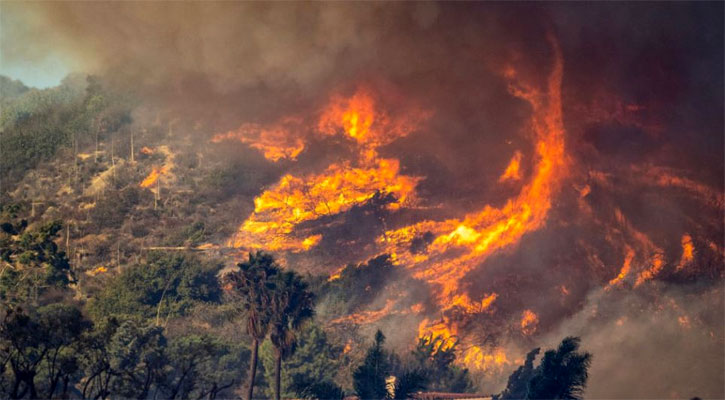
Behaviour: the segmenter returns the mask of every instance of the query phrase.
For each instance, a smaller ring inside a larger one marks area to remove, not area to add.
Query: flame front
[[[511,199],[501,208],[486,206],[480,211],[469,214],[462,218],[443,221],[425,221],[385,233],[379,240],[390,254],[395,254],[402,264],[414,270],[416,276],[441,287],[437,300],[444,310],[456,305],[453,300],[464,291],[461,283],[466,274],[481,263],[492,253],[517,243],[523,235],[543,226],[553,198],[565,173],[567,158],[565,153],[561,103],[561,83],[563,66],[558,46],[554,43],[555,61],[546,90],[542,91],[517,82],[511,82],[510,89],[512,94],[525,100],[532,106],[532,117],[530,126],[536,138],[536,163],[531,181],[523,187],[519,195]],[[425,255],[411,254],[406,250],[412,240],[429,232],[435,236]],[[460,251],[453,256],[449,256],[453,249]],[[508,76],[516,76],[515,72],[509,71]]]
[[[395,209],[414,200],[415,188],[420,178],[401,174],[399,160],[380,157],[377,151],[378,147],[410,133],[424,114],[393,119],[386,114],[376,110],[372,96],[362,88],[349,99],[335,97],[321,114],[317,135],[328,136],[342,134],[353,141],[359,156],[354,160],[330,164],[322,173],[299,176],[288,174],[282,177],[279,182],[256,198],[254,211],[229,243],[232,247],[261,248],[272,251],[305,251],[315,246],[323,237],[319,234],[301,239],[294,235],[295,228],[304,222],[341,213],[370,200],[377,195],[393,195],[386,207]],[[266,139],[272,136],[285,137],[282,141],[300,143],[300,149],[305,147],[300,137],[291,139],[292,132],[279,130],[275,131],[260,130],[261,134],[249,135],[241,130],[232,135],[241,134],[242,141],[249,141],[252,147],[270,149]],[[278,148],[271,152],[269,158],[276,159]]]

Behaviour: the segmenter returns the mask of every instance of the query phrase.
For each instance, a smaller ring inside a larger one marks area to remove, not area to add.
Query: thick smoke
[[[290,116],[312,119],[333,93],[352,94],[360,85],[373,89],[379,102],[392,114],[419,107],[431,115],[412,133],[378,149],[380,156],[397,158],[403,174],[422,178],[417,186],[418,207],[391,212],[372,201],[302,227],[324,237],[309,253],[288,254],[291,263],[331,274],[341,262],[362,262],[375,255],[374,240],[384,231],[422,220],[456,218],[489,204],[499,208],[520,190],[520,182],[499,182],[499,177],[517,151],[521,154],[521,182],[531,179],[535,144],[528,124],[532,107],[512,94],[501,73],[512,62],[519,75],[543,88],[555,56],[546,37],[552,35],[561,48],[564,68],[561,92],[569,175],[556,194],[545,226],[524,236],[518,243],[492,255],[466,275],[464,288],[474,301],[497,292],[491,308],[460,319],[468,340],[507,349],[508,360],[496,377],[487,376],[481,389],[496,392],[515,363],[529,348],[554,343],[567,335],[582,335],[584,348],[595,354],[588,396],[600,398],[709,396],[723,397],[723,128],[723,7],[722,3],[611,4],[423,4],[270,3],[69,3],[3,4],[2,57],[33,60],[48,52],[65,55],[79,69],[100,73],[109,81],[144,98],[147,106],[181,120],[180,126],[201,125],[199,141],[248,123],[269,124]],[[268,167],[296,174],[316,172],[352,153],[344,144],[303,133],[310,143],[295,162]],[[680,261],[686,234],[696,248],[692,261]],[[538,320],[524,332],[519,327],[525,309],[535,312]],[[369,309],[382,309],[396,293],[382,293]],[[391,327],[392,344],[408,343],[413,331],[397,335]],[[426,297],[425,317],[440,318],[440,313]],[[632,248],[631,271],[616,281],[627,260],[627,248]],[[663,265],[647,273],[654,262],[644,254],[659,254]],[[406,326],[415,326],[421,319],[401,314]],[[382,318],[380,327],[401,326],[400,322]],[[423,252],[427,243],[421,235],[413,250]]]

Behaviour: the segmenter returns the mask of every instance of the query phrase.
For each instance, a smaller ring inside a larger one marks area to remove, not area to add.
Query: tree
[[[375,335],[374,343],[368,350],[362,365],[361,365],[353,372],[353,384],[355,391],[360,398],[364,400],[369,399],[382,399],[387,397],[386,382],[386,377],[390,374],[391,368],[390,357],[388,353],[383,347],[385,341],[385,337],[382,332],[378,330]]]
[[[280,400],[280,390],[281,368],[282,359],[294,352],[297,340],[297,332],[304,322],[312,318],[314,314],[314,295],[307,290],[308,286],[299,275],[292,271],[286,271],[276,275],[274,291],[271,304],[270,339],[275,348],[275,376],[274,380],[275,390],[274,396],[276,400]]]
[[[576,337],[566,337],[556,350],[550,350],[546,352],[535,374],[529,382],[528,399],[564,399],[577,400],[581,399],[588,377],[588,369],[591,363],[591,353],[579,353],[580,339]]]
[[[521,366],[509,376],[507,385],[503,392],[499,396],[500,399],[523,399],[527,398],[528,392],[528,386],[530,381],[534,375],[535,371],[533,364],[536,357],[540,353],[540,348],[535,348],[528,353],[526,357],[525,363]]]
[[[41,398],[52,398],[55,393],[59,393],[63,397],[67,397],[72,377],[78,368],[77,354],[80,349],[76,348],[77,338],[90,327],[90,323],[83,319],[81,312],[77,308],[62,304],[52,304],[27,313],[20,309],[11,309],[6,312],[0,330],[0,352],[5,363],[9,364],[9,368],[13,381],[6,394],[11,398],[24,398],[27,394],[30,399]]]
[[[313,324],[307,324],[298,334],[294,353],[285,358],[285,373],[281,378],[282,397],[292,398],[296,396],[305,397],[318,390],[322,390],[334,381],[338,374],[341,363],[342,347],[336,346],[329,342],[328,337],[323,329]],[[273,382],[275,377],[276,352],[274,346],[268,341],[261,346],[260,352],[265,371],[265,377],[268,382]],[[267,396],[271,397],[275,394],[270,391]]]
[[[81,367],[84,375],[79,388],[81,394],[81,398],[88,399],[106,398],[111,394],[110,390],[110,386],[115,375],[115,371],[111,367],[111,355],[109,351],[109,345],[112,338],[120,325],[117,319],[110,317],[96,322],[93,328],[80,338],[80,345],[83,350],[79,355]]]
[[[236,374],[232,375],[230,367],[238,367],[244,363],[239,358],[244,352],[212,336],[192,334],[170,338],[166,353],[168,362],[164,369],[159,385],[164,398],[171,399],[201,398],[203,397],[214,398],[221,392],[235,384],[238,380]]]
[[[233,397],[226,391],[232,388],[240,381],[238,371],[247,367],[246,363],[249,358],[249,350],[241,345],[236,343],[231,343],[218,339],[214,339],[214,356],[206,362],[198,365],[198,381],[195,396],[197,398],[205,397],[211,400],[215,399],[217,396],[222,395],[226,398]]]
[[[394,386],[394,399],[409,399],[416,392],[426,389],[428,384],[428,379],[426,371],[414,368],[414,369],[403,370],[397,373]]]
[[[247,394],[247,399],[252,400],[258,358],[259,344],[267,335],[273,315],[269,306],[272,303],[276,277],[281,271],[271,255],[259,251],[255,253],[249,253],[248,260],[237,265],[237,269],[228,273],[223,276],[223,285],[226,292],[242,314],[246,323],[246,331],[252,338],[252,357],[250,365]]]
[[[58,221],[49,222],[33,229],[28,229],[25,220],[19,223],[3,222],[0,227],[0,300],[11,305],[18,304],[28,301],[37,304],[42,294],[51,288],[64,288],[73,280],[68,259],[65,252],[59,250],[54,241],[62,227],[62,223]]]
[[[157,325],[162,325],[169,317],[183,315],[195,304],[204,303],[219,303],[221,299],[221,290],[216,274],[220,265],[209,262],[203,262],[194,256],[174,254],[151,253],[146,262],[128,268],[110,282],[104,288],[89,304],[89,310],[98,319],[113,315],[123,319],[132,318],[153,319]]]
[[[561,343],[556,350],[548,350],[537,367],[533,367],[534,360],[539,352],[538,348],[528,353],[525,364],[516,370],[509,378],[506,389],[496,397],[499,399],[555,399],[580,400],[584,391],[588,377],[588,369],[591,363],[591,353],[579,353],[580,339],[577,337],[566,337]]]
[[[344,391],[337,385],[333,382],[325,380],[323,381],[313,381],[301,375],[295,375],[290,386],[291,390],[295,392],[299,398],[308,399],[342,400],[344,397]]]
[[[111,384],[109,389],[111,393],[118,397],[143,399],[148,397],[154,384],[161,379],[164,367],[168,362],[165,356],[166,340],[163,334],[163,328],[134,320],[127,320],[120,324],[109,341],[108,348],[110,367],[113,371]]]

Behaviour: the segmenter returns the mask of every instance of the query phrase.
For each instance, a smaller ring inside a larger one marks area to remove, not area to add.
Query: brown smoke
[[[102,74],[107,80],[138,95],[148,105],[204,126],[202,139],[242,133],[241,142],[263,151],[279,139],[293,149],[271,158],[294,154],[294,160],[277,167],[301,181],[314,182],[330,165],[350,165],[375,172],[380,160],[398,160],[398,175],[417,185],[394,193],[414,193],[418,203],[392,206],[396,200],[370,196],[323,218],[309,218],[294,228],[307,250],[280,254],[308,269],[332,274],[342,263],[360,263],[380,252],[378,239],[387,232],[418,225],[429,228],[399,247],[401,259],[412,264],[430,253],[436,258],[429,264],[416,264],[416,287],[429,281],[432,298],[440,298],[441,285],[425,275],[452,259],[461,260],[454,300],[444,308],[425,298],[425,307],[398,303],[399,293],[385,293],[359,314],[384,327],[419,324],[424,318],[443,331],[456,327],[468,345],[486,349],[468,354],[471,360],[498,366],[483,387],[494,392],[527,349],[571,335],[583,335],[583,347],[594,353],[590,392],[597,397],[722,396],[723,356],[707,356],[722,347],[723,209],[723,4],[637,4],[345,3],[3,3],[3,21],[18,17],[2,31],[25,39],[16,43],[3,39],[3,57],[33,59],[51,51],[64,54],[79,68]],[[488,219],[464,226],[487,205],[497,211],[519,195],[547,164],[537,162],[541,125],[559,126],[546,112],[560,102],[566,164],[536,225],[483,258],[463,258],[464,246],[448,246],[448,242],[480,241]],[[353,97],[360,87],[368,88],[381,111],[393,121],[413,110],[424,110],[427,117],[395,139],[373,146],[374,157],[362,162],[357,157],[365,142],[311,133],[330,101]],[[407,332],[390,341],[403,347],[413,333]],[[519,164],[515,174],[502,179],[514,159]],[[260,188],[259,199],[272,192],[281,184]],[[284,136],[288,126],[302,127],[291,138]],[[239,224],[261,218],[238,215]],[[274,140],[259,142],[266,128]],[[395,288],[405,287],[405,278],[397,278]],[[678,390],[690,383],[697,393]],[[560,57],[561,76],[552,73]]]

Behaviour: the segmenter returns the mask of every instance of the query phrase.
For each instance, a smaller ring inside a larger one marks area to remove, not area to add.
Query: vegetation
[[[353,378],[355,392],[361,399],[382,399],[387,397],[388,393],[386,386],[386,379],[392,371],[392,366],[390,360],[390,354],[384,349],[385,335],[380,331],[376,331],[373,345],[369,348],[362,364],[354,371]]]
[[[294,271],[286,271],[276,275],[274,282],[272,300],[270,306],[270,312],[272,316],[270,323],[270,340],[274,347],[275,358],[274,399],[280,400],[281,365],[283,357],[287,357],[294,352],[297,344],[297,332],[305,322],[312,318],[314,314],[314,296],[307,289],[307,284]]]
[[[221,266],[213,263],[205,263],[193,256],[171,255],[160,253],[151,253],[144,263],[131,266],[109,281],[106,285],[89,304],[89,310],[97,319],[110,314],[126,319],[138,316],[151,320],[157,325],[165,325],[169,318],[186,314],[197,303],[210,303],[219,304],[221,300],[221,290],[216,274]]]
[[[286,398],[301,397],[328,398],[319,396],[321,391],[336,390],[343,391],[340,387],[335,384],[336,377],[340,368],[343,349],[331,343],[326,332],[318,326],[309,323],[298,332],[295,351],[284,359],[284,372],[281,376],[281,397]],[[268,382],[274,382],[276,370],[276,356],[273,345],[268,341],[261,348],[261,357],[266,373],[265,377]],[[275,394],[268,389],[267,396],[271,398]]]
[[[560,399],[577,400],[581,399],[588,377],[588,369],[591,363],[591,353],[579,353],[580,339],[575,337],[566,337],[555,350],[548,350],[537,367],[533,368],[533,362],[539,351],[538,347],[531,351],[527,356],[525,363],[510,376],[506,389],[497,397],[501,399]]]
[[[54,241],[62,227],[60,220],[46,223],[34,228],[29,228],[26,219],[18,222],[8,221],[0,223],[0,262],[2,266],[0,270],[0,301],[7,305],[13,306],[27,302],[37,305],[41,297],[53,288],[63,288],[73,280],[68,260],[65,253],[59,249]]]
[[[237,270],[230,272],[224,276],[224,283],[225,289],[239,311],[239,315],[243,317],[246,325],[246,332],[252,339],[252,355],[249,372],[247,395],[248,400],[252,399],[258,360],[259,343],[265,339],[269,331],[271,322],[274,317],[269,306],[274,301],[272,297],[275,289],[274,281],[281,272],[279,267],[271,256],[260,251],[255,254],[250,253],[247,261],[237,265]]]
[[[410,398],[412,394],[425,390],[461,393],[468,392],[473,389],[473,385],[468,375],[468,370],[455,365],[457,343],[448,341],[438,337],[431,336],[420,338],[418,344],[410,354],[402,358],[395,354],[387,351],[384,347],[385,337],[381,331],[376,331],[373,344],[367,351],[364,361],[355,371],[353,375],[355,392],[362,399],[377,399],[388,398],[403,399]],[[387,379],[392,376],[394,380],[391,385]]]
[[[456,360],[460,352],[456,341],[433,336],[421,338],[411,352],[387,349],[385,337],[379,330],[367,346],[365,330],[335,327],[332,318],[363,311],[402,281],[414,294],[409,306],[420,303],[428,287],[411,278],[385,254],[343,269],[338,279],[328,281],[327,276],[303,276],[279,265],[272,255],[262,252],[250,253],[244,262],[225,268],[227,255],[210,245],[227,239],[239,226],[230,215],[245,215],[261,187],[275,181],[281,170],[253,151],[241,160],[235,147],[215,158],[205,157],[192,130],[172,135],[173,119],[159,115],[142,124],[130,118],[139,114],[127,96],[95,77],[70,76],[58,87],[39,91],[0,76],[0,175],[0,398],[167,398],[171,399],[272,398],[340,399],[352,393],[365,399],[408,398],[417,391],[474,392],[471,373]],[[501,398],[579,398],[585,386],[590,355],[578,353],[579,341],[568,337],[557,350],[546,353],[537,367],[534,352],[511,377]],[[160,165],[170,165],[168,172],[150,189],[138,184]],[[425,235],[411,245],[423,249],[431,239]],[[381,205],[390,199],[376,197]]]

